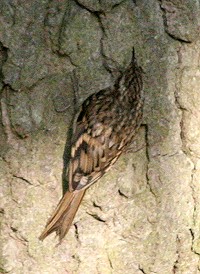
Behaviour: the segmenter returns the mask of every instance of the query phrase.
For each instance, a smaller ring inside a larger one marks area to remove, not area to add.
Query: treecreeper
[[[73,131],[71,142],[71,157],[69,163],[67,175],[68,176],[69,188],[61,199],[57,207],[51,217],[48,221],[44,230],[39,238],[41,241],[50,234],[55,231],[59,237],[59,244],[68,232],[76,213],[87,189],[100,178],[110,169],[120,156],[127,148],[132,141],[141,123],[143,110],[143,92],[142,69],[137,63],[133,49],[132,59],[129,65],[124,71],[120,73],[113,86],[102,90],[89,96],[83,103],[75,121]]]

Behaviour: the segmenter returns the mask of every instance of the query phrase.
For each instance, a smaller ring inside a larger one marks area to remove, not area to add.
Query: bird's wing
[[[71,191],[78,190],[86,188],[97,180],[111,167],[121,154],[121,150],[118,150],[119,145],[118,143],[117,136],[112,136],[112,129],[98,122],[91,131],[87,130],[83,131],[79,125],[77,128],[75,134],[78,138],[73,142],[71,150],[71,159],[69,165],[69,190]],[[77,135],[76,134],[77,131],[82,133]]]

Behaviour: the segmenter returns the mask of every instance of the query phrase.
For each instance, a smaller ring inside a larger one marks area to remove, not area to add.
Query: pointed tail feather
[[[59,241],[61,242],[64,237],[67,233],[72,223],[83,197],[85,193],[85,190],[81,190],[77,192],[69,192],[68,190],[60,201],[57,207],[52,216],[48,221],[44,230],[40,236],[39,238],[40,240],[44,240],[48,235],[55,231],[59,237]]]

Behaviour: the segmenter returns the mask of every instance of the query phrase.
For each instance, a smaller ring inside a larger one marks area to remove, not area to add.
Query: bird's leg
[[[146,147],[146,146],[147,145],[143,144],[139,147],[133,142],[126,148],[125,153],[135,153],[141,150]]]
[[[146,147],[146,143],[144,135],[146,133],[143,130],[145,129],[141,126],[139,130],[137,131],[139,131],[135,137],[133,139],[130,144],[126,147],[125,152],[126,153],[135,153],[145,148]]]

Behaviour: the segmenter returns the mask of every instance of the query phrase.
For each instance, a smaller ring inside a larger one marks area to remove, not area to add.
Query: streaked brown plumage
[[[125,72],[120,75],[113,86],[100,91],[86,99],[82,105],[81,110],[76,121],[71,142],[71,157],[68,170],[69,189],[64,195],[52,216],[48,221],[46,226],[39,239],[42,240],[55,230],[59,237],[60,242],[68,231],[87,188],[101,177],[109,170],[130,143],[140,125],[142,117],[143,96],[142,95],[142,72],[140,67],[138,67],[133,50],[133,55],[132,60]]]

